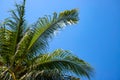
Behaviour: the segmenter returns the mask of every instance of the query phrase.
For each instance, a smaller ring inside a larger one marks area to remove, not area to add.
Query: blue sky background
[[[33,23],[39,18],[37,17],[41,17],[45,15],[49,15],[53,13],[54,12],[60,12],[69,9],[78,8],[79,10],[79,14],[80,20],[78,24],[71,26],[65,28],[67,29],[62,30],[50,43],[50,50],[48,51],[51,51],[55,49],[60,48],[67,50],[70,50],[76,55],[88,62],[93,66],[95,70],[95,74],[92,80],[120,80],[120,0],[68,0],[27,0],[26,11],[26,18],[28,21],[28,23]],[[8,11],[14,7],[13,5],[14,5],[15,0],[5,0],[1,0],[0,3],[0,21],[4,21],[2,20],[9,16]],[[21,0],[16,0],[17,1],[19,2]],[[84,79],[82,80],[87,80],[85,79]]]

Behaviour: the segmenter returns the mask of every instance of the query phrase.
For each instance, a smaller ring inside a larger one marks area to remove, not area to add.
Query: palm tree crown
[[[93,70],[89,64],[75,56],[69,51],[60,49],[58,49],[50,53],[47,53],[48,41],[50,39],[54,36],[55,33],[63,28],[68,25],[75,24],[78,22],[78,12],[76,9],[68,10],[62,12],[58,14],[56,13],[53,14],[53,16],[46,16],[38,19],[38,21],[34,24],[30,26],[27,25],[24,15],[25,15],[25,2],[27,1],[23,0],[23,4],[16,4],[16,8],[17,9],[9,11],[11,12],[11,17],[6,19],[5,20],[3,23],[0,23],[0,80],[2,79],[3,80],[77,80],[75,77],[71,78],[70,74],[74,74],[79,77],[80,76],[84,76],[90,79],[90,77],[92,73]]]

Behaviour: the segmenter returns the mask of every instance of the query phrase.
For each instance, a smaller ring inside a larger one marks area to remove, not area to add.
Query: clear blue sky
[[[50,51],[55,50],[53,49],[61,48],[66,50],[70,50],[76,55],[88,62],[93,66],[95,70],[95,74],[93,79],[91,80],[120,80],[120,0],[27,0],[26,11],[26,19],[27,19],[29,23],[31,23],[35,22],[38,18],[38,17],[42,17],[44,15],[48,15],[53,13],[54,12],[59,12],[68,9],[78,8],[79,10],[79,15],[80,19],[79,24],[68,27],[59,33],[50,43]],[[13,8],[13,7],[15,0],[1,0],[0,3],[0,21],[9,16],[7,11]],[[19,1],[21,0],[17,0],[15,1]]]

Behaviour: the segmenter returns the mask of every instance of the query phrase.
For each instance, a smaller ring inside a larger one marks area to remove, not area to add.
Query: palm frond
[[[32,38],[31,42],[27,50],[32,53],[39,53],[37,52],[42,53],[45,51],[46,51],[46,47],[48,46],[48,39],[52,38],[55,33],[63,28],[68,25],[75,24],[77,23],[78,19],[78,11],[75,9],[71,10],[67,10],[63,12],[61,12],[58,16],[56,12],[55,14],[54,12],[53,17],[48,16],[42,17],[44,18],[39,18],[39,19],[35,25],[33,26],[34,34]]]
[[[9,11],[11,12],[11,17],[6,19],[5,20],[5,24],[4,24],[6,28],[5,27],[6,30],[11,32],[11,35],[8,35],[7,38],[10,37],[10,39],[8,42],[6,38],[5,41],[5,42],[10,44],[12,46],[6,46],[8,47],[4,46],[6,47],[4,48],[11,49],[11,51],[3,49],[4,50],[10,52],[8,53],[13,55],[12,56],[8,56],[8,61],[11,61],[11,64],[12,66],[15,61],[14,59],[16,59],[16,56],[17,50],[19,46],[18,45],[26,31],[25,26],[26,28],[25,18],[24,20],[25,10],[25,0],[23,0],[23,3],[19,5],[17,3],[16,5],[16,9],[14,10]],[[3,45],[6,45],[4,42]],[[5,54],[4,52],[3,54]],[[9,59],[10,58],[12,59]]]
[[[58,70],[63,72],[64,73],[70,73],[68,72],[73,73],[74,73],[79,76],[85,76],[89,78],[90,78],[90,76],[92,73],[92,69],[89,64],[85,62],[77,57],[72,55],[70,52],[62,50],[57,50],[52,53],[48,54],[44,54],[39,57],[36,61],[32,67],[31,65],[31,69],[43,70],[46,69],[44,70],[49,69],[58,69]]]
[[[10,44],[14,45],[12,46],[14,47],[13,51],[14,49],[13,53],[15,53],[16,49],[16,47],[19,42],[23,36],[25,34],[23,34],[25,26],[24,27],[25,23],[24,15],[25,13],[25,0],[22,2],[24,3],[20,5],[16,4],[16,8],[17,9],[13,10],[10,11],[12,16],[11,17],[6,19],[5,21],[6,23],[5,24],[6,28],[10,30],[16,34],[11,35],[14,36],[14,40],[13,38],[14,42]]]
[[[20,80],[80,80],[80,78],[77,78],[73,76],[65,75],[61,74],[61,72],[59,70],[55,69],[51,70],[41,70],[43,71],[39,70],[41,71],[37,70],[33,70],[27,73],[20,78]]]

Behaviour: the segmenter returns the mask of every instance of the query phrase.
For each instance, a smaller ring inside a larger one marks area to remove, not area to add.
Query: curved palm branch
[[[29,67],[30,73],[29,72],[26,74],[31,74],[32,76],[31,70],[41,71],[44,70],[51,70],[55,69],[59,70],[60,73],[65,74],[74,73],[79,76],[87,76],[85,77],[90,78],[90,74],[91,74],[93,69],[90,67],[90,65],[77,57],[73,55],[68,51],[61,50],[57,50],[52,53],[46,54],[42,54],[38,57],[37,58],[32,66]]]
[[[44,51],[45,48],[46,50],[47,43],[47,39],[52,37],[54,34],[56,32],[63,28],[67,25],[69,25],[74,24],[78,22],[78,14],[76,9],[72,9],[74,10],[67,10],[63,12],[61,12],[57,17],[57,13],[54,13],[53,18],[47,16],[39,19],[38,21],[34,26],[34,35],[28,48],[28,50],[32,50],[32,52],[34,52],[39,51],[40,54],[40,52],[43,53],[43,52],[40,51],[43,51]]]

